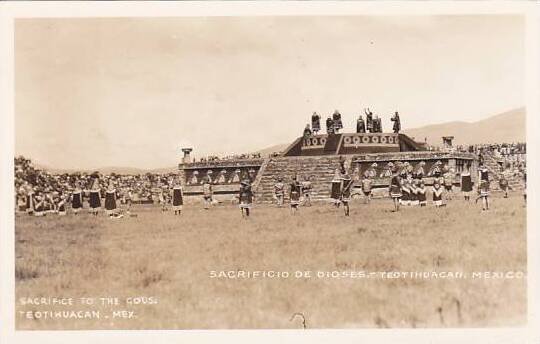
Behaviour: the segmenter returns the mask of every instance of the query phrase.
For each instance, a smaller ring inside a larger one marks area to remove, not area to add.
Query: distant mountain
[[[288,147],[290,143],[288,144],[280,144],[268,147],[254,152],[255,154],[260,153],[262,157],[266,157],[272,153],[276,152],[280,152],[284,150]]]
[[[436,145],[442,144],[442,136],[454,136],[454,145],[485,143],[500,143],[525,142],[526,138],[526,113],[525,108],[519,108],[499,114],[476,122],[462,122],[458,121],[426,126],[418,128],[402,130],[404,133],[418,141],[423,142],[425,138],[429,144]]]

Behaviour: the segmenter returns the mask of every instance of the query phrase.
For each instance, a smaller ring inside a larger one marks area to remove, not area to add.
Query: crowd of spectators
[[[232,155],[222,156],[222,157],[214,155],[200,158],[198,161],[202,163],[211,162],[229,161],[242,160],[255,159],[259,159],[262,157],[260,153],[252,153],[248,154],[244,154]]]
[[[462,152],[467,152],[477,154],[486,153],[490,153],[499,156],[517,155],[526,154],[526,143],[501,143],[499,144],[482,144],[466,145],[462,145],[456,146],[456,150]]]
[[[84,191],[88,191],[91,187],[93,181],[97,178],[101,190],[101,194],[104,195],[107,188],[111,182],[120,194],[129,194],[132,201],[141,203],[152,202],[156,200],[159,194],[170,187],[173,182],[175,177],[174,173],[163,174],[149,173],[134,175],[128,175],[112,173],[105,175],[96,171],[91,173],[83,172],[64,173],[54,174],[41,169],[35,168],[31,160],[21,156],[15,158],[15,188],[18,200],[25,198],[28,193],[31,192],[38,196],[65,197],[71,193],[78,185]]]

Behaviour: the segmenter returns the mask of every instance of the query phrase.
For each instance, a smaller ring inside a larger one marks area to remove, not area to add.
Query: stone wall
[[[390,178],[381,175],[388,163],[404,162],[408,161],[414,168],[421,161],[425,162],[426,185],[432,185],[434,179],[429,176],[429,171],[436,161],[453,168],[455,173],[454,184],[459,191],[459,174],[465,165],[470,165],[472,179],[476,184],[478,163],[475,155],[469,153],[434,151],[415,151],[411,152],[375,153],[347,155],[342,156],[336,155],[318,156],[286,157],[282,156],[263,159],[249,159],[245,161],[194,163],[180,165],[180,174],[184,179],[184,191],[187,201],[194,200],[202,200],[202,183],[188,183],[195,171],[199,171],[203,175],[210,170],[219,172],[225,169],[227,182],[223,183],[213,182],[215,198],[221,201],[231,201],[237,194],[239,190],[239,180],[232,182],[230,177],[240,169],[242,175],[247,175],[249,170],[255,171],[251,176],[256,203],[274,203],[273,193],[276,180],[280,175],[286,185],[286,199],[288,199],[289,184],[293,175],[297,174],[300,181],[304,180],[304,176],[309,176],[313,187],[312,200],[327,200],[330,195],[331,182],[340,166],[340,159],[344,160],[347,171],[355,180],[355,186],[353,190],[359,192],[361,175],[375,162],[377,163],[377,176],[374,181],[373,197],[387,197]],[[498,188],[497,162],[488,156],[486,162],[491,171],[493,190]],[[517,189],[522,188],[523,184],[521,177],[510,178],[510,184],[512,188]]]

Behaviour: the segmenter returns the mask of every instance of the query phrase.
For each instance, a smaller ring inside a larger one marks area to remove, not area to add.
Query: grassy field
[[[197,205],[186,207],[183,215],[177,218],[170,211],[163,213],[157,208],[136,208],[137,216],[114,220],[85,214],[39,218],[21,215],[16,218],[16,263],[17,329],[157,329],[304,328],[320,328],[520,326],[526,322],[526,278],[472,278],[472,272],[526,271],[526,211],[521,198],[516,195],[508,199],[494,198],[490,212],[481,212],[481,206],[454,199],[445,209],[405,207],[398,213],[390,212],[391,200],[375,200],[369,205],[353,201],[350,218],[344,217],[342,211],[324,203],[301,209],[295,217],[286,209],[265,206],[255,207],[251,219],[243,220],[238,209],[230,205],[217,206],[207,212]],[[461,271],[468,277],[459,279],[363,278],[293,278],[296,270],[327,271]],[[23,305],[20,300],[27,297],[118,297],[121,303],[113,309],[133,311],[134,319],[112,317],[111,306],[72,306]],[[58,309],[100,310],[100,319],[28,319],[21,311],[41,311]],[[210,278],[210,270],[287,271],[293,275],[288,278]],[[158,304],[133,306],[125,303],[125,297],[157,297]]]

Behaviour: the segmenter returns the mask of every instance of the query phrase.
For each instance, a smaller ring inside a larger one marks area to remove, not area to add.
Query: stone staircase
[[[305,175],[311,176],[312,190],[312,200],[322,200],[330,197],[330,192],[331,182],[339,165],[339,156],[333,156],[299,157],[279,157],[269,158],[264,167],[259,172],[257,183],[254,188],[255,192],[255,201],[258,203],[270,203],[274,202],[273,196],[275,180],[277,176],[283,177],[283,181],[286,185],[286,189],[285,199],[288,200],[288,196],[289,184],[293,175],[297,173],[300,181],[303,181]]]
[[[500,190],[499,183],[499,176],[501,169],[499,164],[499,160],[491,153],[487,152],[483,154],[484,162],[489,171],[491,181],[490,185],[493,190]],[[518,190],[523,189],[523,182],[521,176],[516,176],[511,174],[507,176],[508,184],[511,189]]]

